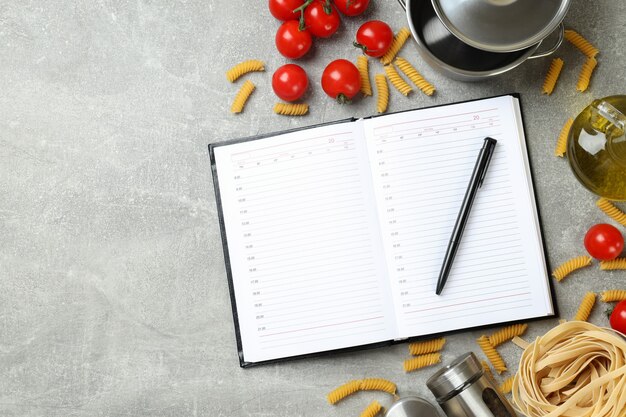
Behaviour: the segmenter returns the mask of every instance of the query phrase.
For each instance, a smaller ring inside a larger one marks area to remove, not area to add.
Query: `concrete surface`
[[[284,363],[244,370],[239,368],[207,150],[209,142],[374,113],[376,107],[372,98],[341,107],[324,96],[318,81],[325,64],[336,58],[357,59],[350,41],[359,25],[369,19],[383,19],[396,30],[406,23],[404,14],[395,0],[374,0],[367,15],[344,19],[340,32],[331,39],[316,41],[314,49],[301,63],[311,75],[310,115],[302,118],[278,117],[270,112],[275,99],[270,86],[272,71],[286,61],[275,51],[273,40],[278,24],[268,13],[265,1],[194,0],[173,2],[145,0],[47,1],[0,1],[0,416],[356,416],[374,398],[388,405],[391,398],[381,393],[359,394],[332,408],[324,401],[326,392],[349,379],[376,376],[395,380],[401,393],[412,391],[432,400],[423,382],[435,369],[403,374],[406,345]],[[401,51],[439,90],[433,99],[417,93],[408,99],[392,91],[390,111],[400,110],[515,91],[521,92],[537,190],[551,264],[585,252],[581,241],[588,226],[608,219],[594,206],[595,197],[578,185],[564,160],[552,156],[556,136],[567,117],[573,116],[595,97],[625,93],[626,2],[574,0],[565,22],[600,47],[599,64],[587,93],[576,92],[575,83],[584,57],[567,43],[556,53],[566,61],[564,71],[553,96],[541,95],[540,89],[550,58],[528,61],[516,70],[484,83],[468,84],[446,79],[421,62],[412,42]],[[561,317],[571,319],[584,292],[624,287],[624,272],[601,272],[594,266],[555,286]],[[269,72],[249,75],[258,87],[242,115],[234,116],[227,111],[239,85],[228,84],[223,73],[232,65],[249,57],[265,60]],[[445,362],[475,346],[477,331],[450,336],[442,358]],[[530,340],[557,323],[553,320],[533,323],[525,337]],[[512,345],[500,348],[508,364],[515,364],[521,352]],[[594,309],[591,322],[606,325],[602,304]],[[383,71],[376,62],[371,70]]]

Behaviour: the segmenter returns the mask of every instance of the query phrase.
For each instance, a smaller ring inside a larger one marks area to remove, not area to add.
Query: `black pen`
[[[483,181],[497,142],[495,139],[488,137],[484,139],[484,145],[480,151],[465,195],[450,239],[438,280],[435,294],[440,295],[448,277],[454,259],[459,246],[462,235],[468,219],[475,196]]]

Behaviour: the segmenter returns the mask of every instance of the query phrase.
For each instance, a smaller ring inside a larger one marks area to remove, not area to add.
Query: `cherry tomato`
[[[276,95],[281,99],[285,101],[294,101],[299,99],[306,92],[308,85],[308,78],[304,69],[296,64],[287,64],[278,68],[274,73],[272,79],[272,87]]]
[[[595,258],[601,260],[612,260],[620,255],[624,247],[624,238],[618,229],[609,224],[597,224],[590,228],[584,238],[584,245],[590,255]]]
[[[361,81],[360,74],[356,66],[350,61],[343,59],[337,59],[328,64],[322,75],[321,83],[324,91],[331,97],[336,99],[341,103],[349,103],[352,98],[360,91],[361,85]]]
[[[626,335],[626,300],[622,300],[616,305],[612,313],[611,313],[609,321],[612,328]]]
[[[297,59],[305,55],[309,50],[312,44],[312,38],[310,33],[307,29],[301,30],[299,28],[299,21],[295,20],[291,20],[283,23],[279,28],[276,34],[275,41],[278,51],[284,56],[291,59]]]
[[[327,0],[316,0],[305,8],[304,15],[304,20],[306,27],[314,36],[324,38],[329,37],[336,32],[340,25],[340,18],[339,14],[333,5]]]
[[[269,0],[269,9],[271,13],[275,18],[284,21],[293,20],[297,20],[301,17],[301,12],[294,12],[294,10],[298,8],[304,4],[305,0]]]
[[[333,0],[338,10],[343,14],[347,16],[354,16],[362,14],[367,8],[369,4],[369,0]]]
[[[385,23],[378,20],[372,20],[361,25],[357,31],[356,36],[356,42],[354,42],[354,46],[362,49],[365,54],[374,57],[380,57],[386,53],[390,46],[393,40],[393,30]]]

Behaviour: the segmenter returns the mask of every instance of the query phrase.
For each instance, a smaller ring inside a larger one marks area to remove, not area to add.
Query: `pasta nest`
[[[601,328],[586,322],[574,321],[561,324],[548,331],[544,336],[539,337],[524,350],[519,363],[519,369],[514,378],[512,390],[512,399],[514,404],[524,416],[534,417],[584,416],[603,417],[612,417],[623,416],[626,397],[626,340],[613,330]]]

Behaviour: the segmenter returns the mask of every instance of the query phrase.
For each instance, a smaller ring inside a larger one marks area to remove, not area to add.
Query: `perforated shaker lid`
[[[469,352],[457,358],[450,364],[441,369],[434,374],[427,380],[426,384],[436,398],[438,402],[442,402],[447,397],[461,391],[467,386],[472,383],[483,375],[483,369],[479,361],[473,353]]]
[[[417,396],[409,395],[411,396],[406,396],[394,402],[385,414],[385,417],[440,417],[440,415],[435,407],[428,401]]]
[[[440,19],[450,32],[463,42],[478,49],[494,52],[511,52],[527,48],[540,42],[557,28],[567,13],[571,0],[431,0],[435,11]]]

